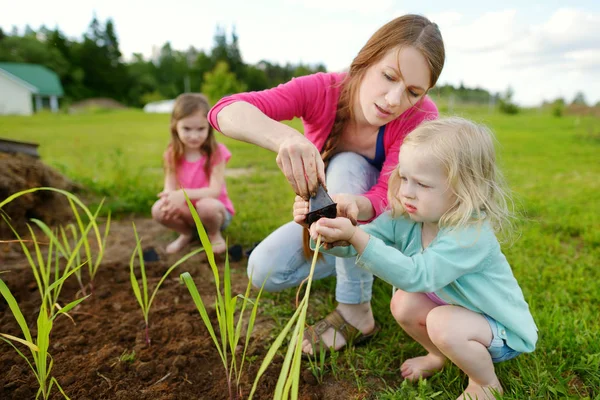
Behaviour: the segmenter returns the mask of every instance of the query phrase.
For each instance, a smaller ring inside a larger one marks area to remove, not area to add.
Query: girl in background
[[[205,96],[199,93],[186,93],[177,97],[171,116],[170,130],[171,134],[171,141],[163,156],[165,171],[164,190],[158,194],[160,199],[152,206],[153,219],[180,234],[178,238],[166,247],[167,253],[177,253],[193,239],[196,230],[194,222],[185,199],[184,190],[194,205],[205,228],[212,245],[214,253],[223,253],[226,249],[226,243],[221,233],[229,224],[235,211],[227,193],[225,182],[225,166],[232,155],[225,145],[216,142],[212,126],[208,123],[207,116],[210,106]]]

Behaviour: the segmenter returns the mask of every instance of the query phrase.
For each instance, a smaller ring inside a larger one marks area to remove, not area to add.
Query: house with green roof
[[[46,107],[52,111],[57,112],[59,108],[59,98],[63,96],[64,92],[59,78],[56,73],[44,66],[36,64],[5,62],[0,62],[0,114],[9,114],[30,115]]]

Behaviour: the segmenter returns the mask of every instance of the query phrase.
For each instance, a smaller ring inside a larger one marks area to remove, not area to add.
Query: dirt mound
[[[76,188],[72,182],[53,169],[46,165],[39,159],[23,154],[9,154],[0,152],[0,202],[11,195],[23,190],[38,187],[51,187],[71,191]],[[19,197],[4,206],[1,211],[7,215],[12,226],[20,233],[26,232],[26,223],[32,218],[37,218],[50,225],[67,220],[73,215],[67,199],[61,194],[50,191],[37,191]],[[14,235],[5,221],[0,216],[0,239],[12,239]]]
[[[70,106],[70,110],[75,112],[82,111],[90,109],[123,109],[127,108],[127,107],[115,100],[110,98],[90,98],[74,103]]]

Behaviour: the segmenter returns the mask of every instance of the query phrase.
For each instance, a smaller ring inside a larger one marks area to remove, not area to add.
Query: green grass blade
[[[276,386],[274,398],[283,398],[283,393],[284,393],[286,384],[290,376],[290,372],[297,342],[300,328],[302,327],[299,322],[302,311],[307,303],[304,298],[300,304],[297,310],[298,314],[298,318],[296,320],[296,324],[292,333],[289,346],[288,347]]]
[[[137,233],[135,233],[136,237],[136,246],[133,251],[130,260],[130,279],[132,288],[135,296],[142,310],[143,315],[145,320],[147,320],[147,314],[144,302],[141,293],[139,285],[137,278],[135,274],[134,265],[135,257],[138,253],[138,248],[142,245],[137,238]],[[134,232],[136,232],[135,229],[135,223],[134,226]]]
[[[263,290],[265,281],[264,282],[260,289],[256,299],[253,305],[252,311],[249,320],[246,333],[244,347],[240,365],[240,370],[243,370],[243,366],[244,364],[250,337],[254,326],[258,309],[259,300]],[[250,279],[248,283],[248,286],[246,294],[249,295],[250,289],[252,285],[252,280]],[[239,380],[241,374],[238,378],[238,386],[239,384]],[[242,324],[237,324],[240,325],[240,329]]]
[[[207,255],[207,258],[215,276],[216,282],[216,287],[219,288],[220,286],[220,281],[217,267],[216,266],[214,254],[211,244],[205,229],[193,204],[184,189],[184,195],[186,199],[187,204],[192,216],[195,223],[196,229],[202,245],[203,246]]]
[[[85,296],[85,297],[75,300],[60,308],[58,312],[50,319],[53,320],[60,314],[67,314],[68,312],[79,304],[90,296],[90,295]]]
[[[209,317],[201,297],[193,280],[191,276],[188,272],[185,272],[180,275],[180,279],[183,280],[187,287],[200,314],[203,321],[216,347],[223,362],[225,368],[227,371],[227,360],[221,349],[221,347],[216,336]]]
[[[0,294],[4,297],[8,304],[11,311],[22,331],[26,340],[33,343],[32,337],[30,331],[28,327],[25,319],[15,299],[8,287],[2,279],[0,279]]]
[[[39,290],[41,298],[43,298],[42,282],[36,267],[35,263],[31,254],[25,243],[21,237],[13,227],[8,220],[4,214],[1,215],[19,242],[31,268]]]
[[[147,278],[145,268],[145,263],[143,257],[143,253],[141,244],[141,240],[139,238],[136,227],[135,228],[135,223],[133,223],[135,239],[137,244],[136,249],[138,254],[138,258],[141,277],[142,283],[142,293],[144,305],[145,315],[147,321],[149,309],[148,287]]]
[[[58,238],[49,227],[45,223],[37,219],[33,218],[29,220],[37,225],[40,230],[50,239],[50,243],[54,242],[58,250],[66,259],[70,255],[70,251],[65,248]]]
[[[102,243],[102,247],[99,251],[95,262],[93,268],[90,269],[90,280],[93,282],[99,267],[104,255],[104,250],[106,247],[106,242],[110,230],[111,216],[111,211],[109,210],[106,224],[103,238]]]
[[[77,204],[85,213],[92,222],[93,216],[89,210],[76,196],[69,192],[64,190],[51,187],[39,187],[21,191],[14,194],[8,197],[1,202],[0,203],[0,209],[4,206],[9,203],[13,200],[21,196],[26,194],[44,190],[57,192],[63,195]],[[94,222],[94,229],[99,246],[101,245],[100,235],[97,226]]]
[[[34,367],[26,356],[9,340],[0,337],[0,340],[2,340],[9,344],[19,355],[22,358],[26,361],[30,368],[33,372],[35,376],[37,381],[39,382],[39,378],[37,374],[36,368]],[[37,352],[38,347],[35,344],[31,343],[35,348]],[[30,350],[32,349],[30,346]]]
[[[51,379],[51,386],[52,385],[53,382],[57,387],[66,400],[70,400],[70,399],[66,394],[58,382],[53,376]],[[50,385],[50,389],[51,387]]]
[[[68,197],[68,200],[76,220],[78,226],[81,233],[81,238],[84,248],[88,263],[91,262],[91,251],[89,243],[87,239],[87,234],[88,230],[83,228],[84,226],[80,215],[72,199]],[[90,224],[95,222],[95,215],[90,218]]]
[[[45,296],[49,296],[50,292],[56,288],[58,287],[62,287],[62,285],[66,280],[66,279],[72,275],[79,269],[83,266],[79,265],[70,270],[68,273],[62,275],[58,280],[54,282],[49,286],[48,287],[45,292]]]
[[[39,349],[35,344],[24,339],[19,338],[12,335],[1,333],[0,332],[0,336],[2,336],[7,339],[18,342],[25,345],[31,349],[29,350],[35,351],[39,351]]]
[[[181,258],[168,269],[163,275],[161,279],[156,286],[152,294],[148,303],[148,310],[150,308],[159,288],[165,280],[175,268],[186,261],[190,258],[204,250],[203,248],[199,248],[190,252]]]
[[[275,340],[269,349],[265,357],[262,362],[257,374],[250,394],[249,399],[252,399],[253,394],[256,390],[258,383],[261,377],[264,373],[272,361],[277,351],[281,346],[292,326],[298,317],[300,313],[300,308],[298,308],[280,333]]]

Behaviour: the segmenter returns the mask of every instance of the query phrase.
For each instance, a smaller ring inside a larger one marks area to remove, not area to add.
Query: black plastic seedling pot
[[[313,223],[324,217],[327,218],[335,218],[337,215],[337,204],[333,202],[333,201],[324,188],[320,184],[314,197],[309,198],[309,212],[306,216],[306,220],[309,226]]]

